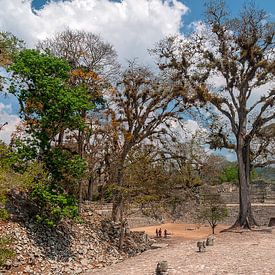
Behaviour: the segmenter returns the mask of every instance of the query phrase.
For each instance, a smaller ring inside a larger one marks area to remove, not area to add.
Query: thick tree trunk
[[[120,229],[119,246],[120,251],[123,247],[125,232],[125,228],[124,211],[124,203],[123,198],[122,198],[119,211],[120,213]]]
[[[120,209],[123,209],[123,191],[118,189],[119,190],[114,190],[113,197],[112,219],[115,223],[116,222],[120,221],[120,216],[123,214],[121,210],[120,212]],[[126,153],[124,153],[117,164],[115,174],[115,182],[118,187],[123,187],[123,170],[124,162],[126,157]]]
[[[122,214],[121,209],[123,209],[123,196],[117,192],[118,193],[114,194],[113,201],[112,216],[112,220],[115,222],[117,222],[121,220],[121,216]]]
[[[239,176],[239,215],[233,227],[238,227],[251,229],[251,227],[257,225],[252,212],[251,202],[250,195],[250,161],[249,156],[250,152],[248,144],[246,146],[243,139],[238,142],[237,153],[238,162]]]

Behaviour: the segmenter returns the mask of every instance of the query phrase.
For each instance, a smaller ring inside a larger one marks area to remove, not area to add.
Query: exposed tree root
[[[253,231],[259,229],[259,226],[255,220],[252,214],[248,217],[246,217],[246,218],[242,223],[242,218],[241,220],[240,215],[234,224],[228,228],[221,231],[222,233],[225,232],[229,232],[242,233],[248,231]]]

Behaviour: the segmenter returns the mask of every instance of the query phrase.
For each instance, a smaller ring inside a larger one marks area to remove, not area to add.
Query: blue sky
[[[106,0],[72,0],[64,2],[58,0],[52,1],[40,0],[0,0],[1,4],[0,13],[0,31],[9,31],[25,41],[28,47],[35,47],[37,41],[44,39],[68,28],[75,29],[79,29],[95,33],[99,33],[103,39],[111,43],[117,52],[121,63],[126,65],[126,60],[131,60],[135,58],[142,64],[153,64],[152,58],[148,54],[147,49],[153,48],[154,44],[166,36],[172,34],[178,34],[190,31],[190,24],[203,19],[204,4],[205,0],[125,0],[121,1],[117,0],[110,1]],[[15,100],[10,98],[4,98],[0,95],[0,124],[5,121],[9,120],[11,127],[7,130],[11,133],[15,118],[14,116],[18,111],[18,106]],[[254,0],[257,7],[265,9],[271,16],[274,22],[275,16],[275,0]],[[227,7],[236,15],[240,9],[244,5],[245,0],[226,0]],[[170,5],[164,4],[170,1],[175,5]]]
[[[183,3],[188,7],[189,7],[191,11],[186,15],[184,17],[184,21],[187,25],[193,22],[201,19],[203,15],[204,4],[205,0],[179,0]],[[254,0],[255,3],[257,7],[262,8],[269,12],[273,17],[274,19],[275,15],[275,1],[273,0]],[[237,14],[243,5],[248,0],[226,0],[227,5],[233,13]],[[45,4],[47,2],[49,2],[49,0],[33,0],[32,3],[33,8],[38,9],[42,8]],[[60,0],[55,0],[56,2]]]

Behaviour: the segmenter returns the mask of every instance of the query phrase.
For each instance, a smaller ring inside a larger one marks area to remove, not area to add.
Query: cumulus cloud
[[[9,143],[10,141],[11,135],[14,131],[16,128],[16,127],[20,122],[20,121],[19,117],[13,114],[12,113],[12,108],[11,104],[6,105],[2,103],[0,103],[0,125],[1,127],[4,123],[8,123],[8,124],[4,126],[0,132],[0,140],[5,141],[3,142]]]
[[[25,40],[30,47],[34,46],[37,41],[51,36],[55,33],[66,29],[66,28],[89,31],[101,34],[104,39],[113,44],[119,55],[121,61],[138,57],[141,62],[148,62],[148,58],[147,49],[152,47],[156,42],[167,35],[172,34],[179,33],[182,22],[182,17],[189,9],[178,0],[124,0],[120,2],[115,2],[108,0],[78,0],[51,2],[46,5],[40,10],[32,12],[31,7],[31,1],[13,0],[1,0],[0,19],[0,29],[11,32]]]
[[[185,142],[190,140],[195,136],[193,135],[197,134],[201,137],[205,135],[203,134],[206,134],[206,129],[205,129],[201,126],[195,120],[189,119],[185,121],[181,121],[175,120],[172,119],[169,124],[170,124],[170,126],[169,131],[174,134],[173,135],[177,137],[178,141],[183,142]]]

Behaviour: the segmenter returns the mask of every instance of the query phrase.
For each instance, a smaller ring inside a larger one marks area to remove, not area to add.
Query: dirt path
[[[211,232],[209,227],[201,227],[197,230],[195,225],[178,224],[166,224],[161,226],[172,233],[171,238],[165,241],[170,245],[164,248],[147,251],[135,257],[127,259],[125,261],[88,274],[109,275],[150,275],[155,274],[154,271],[158,261],[164,260],[168,261],[169,271],[169,275],[178,274],[241,274],[249,275],[252,274],[275,274],[275,233],[252,232],[234,233],[221,233],[216,236],[215,245],[207,248],[206,253],[198,253],[195,240],[207,236]],[[156,226],[152,227],[140,228],[154,236]],[[224,228],[224,225],[218,229]]]

